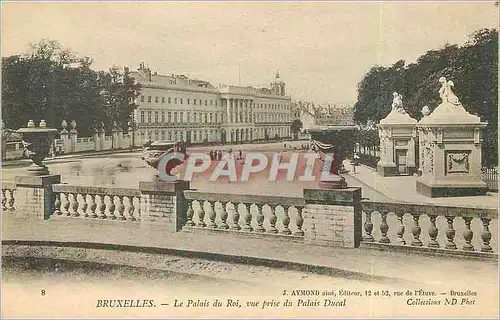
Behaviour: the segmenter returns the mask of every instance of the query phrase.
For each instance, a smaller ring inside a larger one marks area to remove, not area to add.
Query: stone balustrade
[[[15,206],[15,198],[16,184],[13,182],[8,182],[2,181],[2,212],[10,212],[12,213],[16,211]]]
[[[96,187],[74,186],[63,184],[55,184],[52,186],[54,202],[52,216],[104,219],[111,220],[116,220],[139,221],[141,218],[141,207],[140,202],[141,192],[137,189],[118,188]]]
[[[365,247],[393,247],[398,246],[413,250],[427,251],[437,253],[460,255],[486,255],[493,252],[493,247],[490,243],[492,239],[492,235],[490,231],[490,224],[492,220],[498,225],[498,211],[493,209],[466,207],[454,207],[450,206],[407,203],[384,202],[362,201],[364,232],[361,245]]]
[[[184,192],[186,203],[186,214],[187,220],[183,228],[196,228],[226,230],[231,231],[253,233],[263,233],[304,238],[304,232],[302,228],[304,221],[302,214],[305,205],[304,198],[228,194],[210,193],[188,190]]]

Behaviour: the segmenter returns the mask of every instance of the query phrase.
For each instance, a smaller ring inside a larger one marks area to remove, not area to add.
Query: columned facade
[[[291,97],[285,95],[284,83],[279,80],[279,74],[269,88],[261,88],[230,86],[223,86],[215,87],[206,81],[191,79],[181,75],[166,76],[155,74],[141,64],[141,69],[130,73],[142,87],[141,95],[137,99],[138,108],[134,112],[138,130],[138,139],[143,143],[152,140],[181,140],[191,143],[231,143],[261,140],[285,139],[290,137],[290,126],[293,119]]]

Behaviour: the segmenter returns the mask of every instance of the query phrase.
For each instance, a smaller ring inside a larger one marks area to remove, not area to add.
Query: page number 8
[[[41,290],[41,296],[45,296],[46,294],[45,290]]]

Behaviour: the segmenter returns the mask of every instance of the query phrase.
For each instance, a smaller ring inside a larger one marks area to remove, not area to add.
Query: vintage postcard
[[[124,2],[2,1],[2,61],[1,100],[2,146],[2,318],[498,318],[498,1],[394,2],[390,1],[254,2]]]

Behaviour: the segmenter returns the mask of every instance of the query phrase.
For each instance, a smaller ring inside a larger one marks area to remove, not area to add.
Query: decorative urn
[[[41,120],[39,127],[35,127],[33,120],[29,120],[27,127],[18,129],[16,132],[21,134],[24,148],[24,154],[27,158],[31,159],[33,163],[27,170],[30,175],[38,176],[43,175],[49,175],[49,170],[42,162],[49,153],[52,143],[53,136],[57,133],[57,129],[53,128],[47,128],[46,125],[45,120]]]

